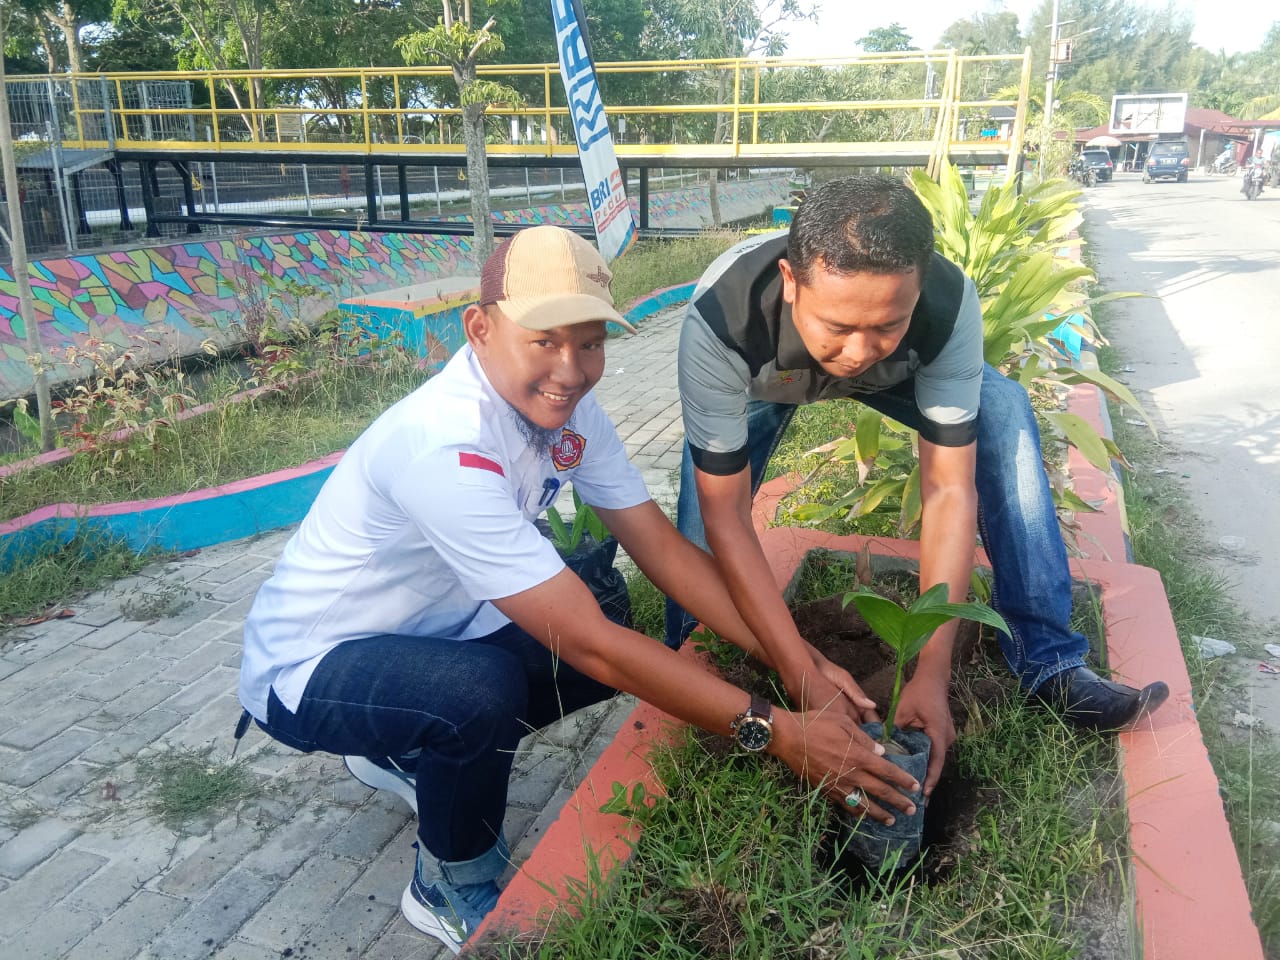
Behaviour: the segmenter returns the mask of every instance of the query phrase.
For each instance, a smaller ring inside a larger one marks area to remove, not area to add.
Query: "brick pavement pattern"
[[[398,798],[369,790],[349,776],[338,757],[294,752],[252,728],[239,747],[248,792],[229,812],[166,823],[153,802],[158,775],[174,762],[227,761],[240,708],[236,694],[243,617],[290,534],[287,528],[160,563],[68,605],[75,616],[0,632],[0,957],[27,960],[139,958],[261,960],[274,957],[434,960],[450,953],[401,919],[397,903],[414,864],[415,821]],[[676,380],[676,351],[682,306],[646,319],[638,335],[609,341],[606,374],[596,389],[657,501],[670,508],[683,437]],[[506,827],[518,866],[525,858],[634,704],[622,695],[524,739],[515,762]]]

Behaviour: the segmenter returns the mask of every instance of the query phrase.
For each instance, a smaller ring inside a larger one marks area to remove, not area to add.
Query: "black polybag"
[[[607,619],[629,629],[633,627],[631,606],[625,576],[613,566],[619,544],[611,535],[602,541],[595,540],[590,534],[584,533],[577,547],[572,554],[563,558],[566,565],[582,579],[597,601]],[[550,527],[545,520],[539,519],[537,525],[541,533],[550,539]]]

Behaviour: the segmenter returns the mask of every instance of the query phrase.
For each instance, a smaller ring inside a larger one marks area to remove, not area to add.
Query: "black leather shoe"
[[[1033,694],[1036,700],[1059,711],[1062,718],[1078,727],[1095,730],[1116,730],[1127,726],[1160,706],[1167,698],[1169,691],[1165,682],[1157,681],[1139,689],[1101,678],[1084,666],[1059,673],[1043,683]]]

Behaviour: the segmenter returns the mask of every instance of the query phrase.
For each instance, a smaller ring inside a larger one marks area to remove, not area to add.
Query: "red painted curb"
[[[1196,717],[1190,679],[1159,573],[1144,566],[1084,560],[1077,564],[1084,577],[1100,585],[1109,661],[1115,673],[1135,684],[1162,678],[1171,688],[1168,702],[1134,729],[1119,736],[1130,828],[1136,908],[1146,960],[1199,960],[1210,957],[1237,960],[1262,960],[1264,955],[1219,790]]]
[[[588,857],[593,857],[601,878],[630,857],[631,843],[638,834],[623,816],[601,813],[599,808],[612,798],[614,782],[623,784],[629,792],[639,782],[651,793],[663,793],[665,789],[646,760],[650,750],[681,726],[682,722],[643,702],[629,715],[615,737],[568,800],[559,815],[502,893],[499,903],[476,932],[476,943],[487,935],[534,931],[553,921],[557,913],[569,909],[569,891],[595,873]]]
[[[1075,446],[1068,449],[1068,468],[1073,489],[1081,498],[1097,507],[1097,513],[1079,512],[1074,516],[1079,528],[1076,547],[1085,557],[1120,562],[1128,561],[1127,522],[1124,511],[1122,486],[1110,471],[1100,470],[1088,461]],[[1066,401],[1067,412],[1080,416],[1102,436],[1109,436],[1102,414],[1106,401],[1101,391],[1092,384],[1081,384],[1071,388]]]

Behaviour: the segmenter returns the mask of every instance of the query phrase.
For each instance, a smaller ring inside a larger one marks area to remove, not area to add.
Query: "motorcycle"
[[[1238,168],[1231,149],[1227,149],[1218,155],[1210,165],[1208,172],[1212,174],[1220,174],[1231,175],[1235,173]]]
[[[1078,155],[1071,160],[1068,169],[1069,177],[1087,187],[1097,186],[1097,172]]]
[[[1242,191],[1248,200],[1254,200],[1263,192],[1266,176],[1266,169],[1260,165],[1251,165],[1244,173],[1244,180]]]

